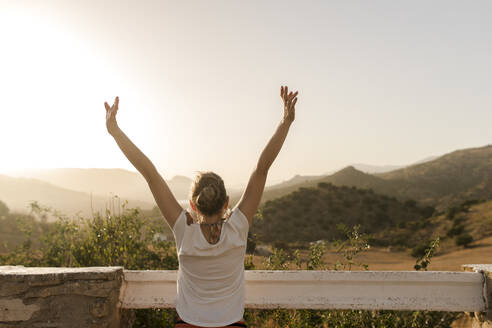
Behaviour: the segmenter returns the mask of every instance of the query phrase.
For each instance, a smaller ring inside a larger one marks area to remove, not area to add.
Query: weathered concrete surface
[[[71,327],[75,328],[90,327],[104,327],[108,328],[125,327],[127,323],[121,320],[119,296],[123,280],[123,268],[119,267],[58,268],[28,268],[20,266],[0,267],[0,328],[9,327]]]
[[[472,328],[492,328],[492,265],[465,265],[464,270],[472,272],[451,272],[433,271],[425,272],[401,271],[246,271],[246,308],[279,308],[347,309],[441,310],[446,311],[469,311],[466,318]],[[122,267],[60,268],[0,267],[0,328],[31,327],[65,327],[69,328],[96,327],[114,328],[132,326],[133,312],[125,309],[163,307],[173,307],[176,290],[177,271],[124,271]]]
[[[485,309],[482,293],[482,274],[474,272],[452,272],[432,271],[426,272],[402,271],[281,271],[249,270],[245,272],[246,288],[246,308],[253,308],[344,309],[363,309],[367,310],[378,309],[407,310],[469,311],[481,311]],[[125,285],[121,297],[123,308],[135,308],[172,307],[176,293],[177,271],[125,271]]]
[[[483,284],[483,296],[486,307],[485,311],[477,312],[468,312],[467,315],[472,318],[472,328],[492,328],[492,264],[470,264],[466,265],[463,265],[463,270],[471,272],[478,272],[482,274],[484,279]]]
[[[29,320],[34,313],[40,310],[40,306],[36,304],[28,305],[24,304],[21,299],[0,299],[0,322],[23,321]]]

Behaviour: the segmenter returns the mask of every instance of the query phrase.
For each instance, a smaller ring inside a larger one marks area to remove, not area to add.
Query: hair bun
[[[201,205],[204,206],[214,201],[216,197],[217,193],[217,192],[213,186],[214,185],[208,185],[202,190],[197,198],[197,202]]]
[[[191,199],[201,214],[211,216],[221,211],[225,204],[227,196],[223,180],[216,174],[212,172],[199,172],[195,179],[191,189]]]

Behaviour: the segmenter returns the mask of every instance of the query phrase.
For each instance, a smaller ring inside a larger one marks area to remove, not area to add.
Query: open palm
[[[291,90],[290,94],[288,91],[288,87],[286,86],[281,86],[281,96],[284,102],[284,121],[290,122],[290,123],[294,121],[295,117],[295,105],[297,101],[298,90],[294,94]]]
[[[117,130],[118,124],[117,126],[116,115],[118,110],[119,98],[120,97],[116,97],[114,102],[112,106],[110,107],[107,102],[104,103],[106,110],[106,124],[107,130],[110,134],[115,131],[116,128]]]

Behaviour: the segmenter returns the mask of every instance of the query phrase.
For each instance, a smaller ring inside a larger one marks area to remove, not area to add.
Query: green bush
[[[469,234],[467,233],[463,233],[457,236],[455,241],[457,246],[464,246],[465,248],[469,246],[469,244],[473,241],[473,237]]]
[[[61,267],[108,266],[122,266],[128,269],[167,269],[174,270],[178,268],[177,253],[173,242],[157,240],[153,237],[158,233],[163,233],[165,228],[164,223],[156,223],[147,218],[143,217],[138,209],[125,209],[123,204],[123,213],[115,216],[108,211],[103,215],[95,212],[94,218],[75,221],[58,214],[58,221],[50,225],[45,231],[38,231],[39,235],[34,236],[32,232],[39,223],[33,220],[30,221],[31,226],[26,224],[22,229],[24,233],[24,242],[7,254],[0,256],[0,265],[52,266]],[[136,310],[136,321],[134,327],[172,327],[176,317],[175,310],[169,309],[156,311],[150,310]],[[35,205],[32,208],[34,214],[41,217],[52,210]],[[35,248],[34,242],[39,243]]]
[[[417,258],[421,257],[421,256],[425,255],[426,251],[426,250],[428,247],[428,241],[427,241],[419,244],[412,248],[411,252],[411,256]]]
[[[465,226],[461,224],[457,224],[459,225],[454,225],[447,231],[446,235],[449,237],[451,237],[459,235],[463,233],[465,228]]]
[[[23,227],[24,241],[10,252],[0,257],[0,264],[17,264],[47,266],[95,266],[118,265],[130,269],[176,269],[178,264],[174,242],[161,241],[154,239],[155,234],[163,232],[164,224],[147,219],[137,210],[131,209],[118,216],[108,213],[77,222],[61,216],[56,223],[44,225],[42,229],[36,226],[40,223],[33,220],[16,221]],[[245,309],[244,317],[250,327],[286,327],[297,328],[320,327],[372,327],[376,328],[399,327],[407,328],[432,327],[444,328],[449,326],[460,313],[417,311],[371,311],[349,310],[288,310],[284,309],[266,310]],[[344,224],[336,227],[342,232],[343,238],[334,242],[337,247],[337,254],[342,258],[332,265],[333,269],[350,270],[352,266],[359,265],[367,269],[365,265],[356,261],[358,254],[370,248],[364,235],[359,232],[359,225],[349,229]],[[307,263],[301,263],[299,250],[294,251],[291,258],[281,249],[276,249],[265,265],[267,269],[284,270],[293,265],[299,269],[322,270],[330,266],[322,260],[327,247],[324,242],[311,244]],[[173,327],[177,316],[175,309],[147,309],[135,311],[136,315],[133,327]],[[255,269],[251,256],[247,256],[245,263],[246,268]],[[428,253],[427,262],[432,254]]]
[[[0,217],[3,216],[5,216],[9,214],[9,209],[6,204],[2,201],[0,199]]]

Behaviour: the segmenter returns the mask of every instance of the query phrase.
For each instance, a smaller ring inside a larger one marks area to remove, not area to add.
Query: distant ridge
[[[28,206],[31,201],[37,201],[40,205],[50,207],[67,215],[72,216],[79,214],[86,217],[92,215],[92,210],[104,213],[105,209],[111,207],[111,197],[106,197],[90,194],[59,187],[41,180],[25,178],[16,178],[3,175],[0,175],[0,200],[4,201],[11,210],[28,213]],[[128,207],[139,207],[143,209],[151,209],[154,204],[147,202],[128,199]],[[114,198],[115,205],[123,204],[125,198],[118,199]],[[92,209],[91,206],[91,198],[92,200]]]
[[[427,162],[431,161],[438,158],[440,156],[430,156],[423,159],[417,161],[408,165],[375,165],[360,163],[352,164],[347,166],[352,166],[356,169],[364,173],[373,174],[384,173],[389,172],[406,167]],[[321,176],[325,176],[333,174],[337,172],[338,170],[325,174]]]
[[[403,167],[405,166],[397,165],[384,165],[380,166],[358,163],[354,164],[350,165],[352,166],[356,169],[362,172],[370,174],[379,173],[383,173],[395,170]]]
[[[136,199],[150,203],[154,203],[153,196],[145,180],[140,173],[132,172],[124,169],[114,168],[56,168],[54,169],[33,169],[20,171],[14,175],[20,177],[32,178],[42,180],[63,188],[88,193],[92,192],[97,195],[105,196],[105,197],[116,194],[121,197],[132,199]],[[176,176],[167,182],[178,200],[187,199],[192,180],[184,176]]]
[[[460,150],[426,161],[389,172],[377,174],[369,174],[359,171],[353,166],[349,166],[331,175],[316,177],[309,177],[306,181],[302,181],[298,178],[296,183],[272,186],[265,189],[262,202],[286,195],[302,187],[314,187],[320,182],[331,183],[338,186],[352,186],[365,189],[371,189],[378,193],[398,198],[402,200],[413,199],[428,205],[436,206],[442,209],[462,202],[469,199],[492,199],[492,146],[488,146]]]
[[[451,206],[470,199],[492,199],[492,145],[488,146],[458,150],[442,156],[432,161],[377,175],[381,178],[392,183],[397,189],[400,197],[413,198],[426,203],[435,203],[442,207]]]

